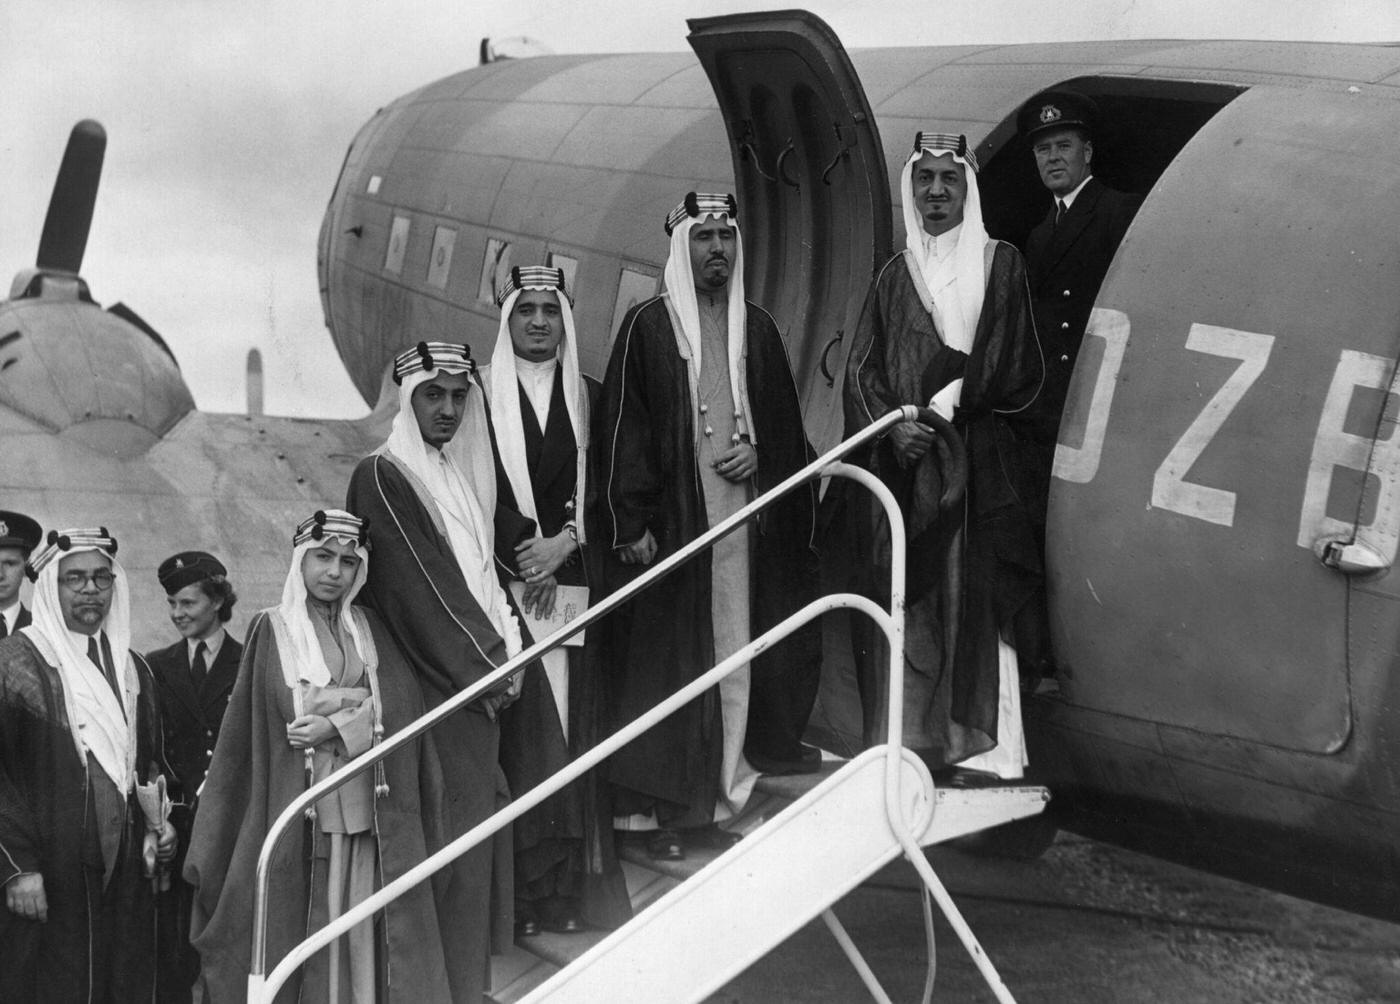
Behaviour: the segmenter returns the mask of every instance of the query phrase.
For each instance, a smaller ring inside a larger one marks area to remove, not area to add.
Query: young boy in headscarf
[[[964,137],[920,132],[900,175],[906,249],[883,266],[871,288],[851,350],[846,383],[847,435],[852,434],[899,405],[926,405],[953,422],[967,444],[969,471],[964,510],[939,514],[943,483],[930,428],[916,422],[903,422],[876,446],[868,462],[900,500],[909,532],[904,740],[940,770],[956,765],[1005,778],[1021,777],[1026,761],[1020,722],[1014,624],[1042,579],[1041,559],[1030,524],[1037,458],[1023,420],[1042,383],[1043,365],[1033,323],[1024,262],[1012,246],[989,238],[982,223],[976,160]],[[867,741],[884,741],[888,656],[878,643],[862,671],[862,693],[866,698]],[[872,515],[868,548],[876,558],[878,580],[870,586],[875,596],[888,600],[889,527]]]
[[[294,797],[423,713],[420,690],[392,639],[372,612],[351,605],[365,580],[369,554],[365,521],[343,510],[324,510],[299,523],[294,536],[292,560],[279,605],[256,614],[205,785],[184,876],[196,889],[191,938],[201,957],[206,1002],[244,1000],[250,964],[255,863],[270,825]],[[418,863],[441,844],[442,780],[431,740],[423,737],[316,803],[305,824],[286,833],[272,857],[267,926],[267,972],[297,943]],[[292,999],[307,1001],[376,1000],[418,1002],[452,999],[449,967],[454,956],[452,940],[462,924],[436,901],[432,884],[422,884],[315,955],[283,991]]]

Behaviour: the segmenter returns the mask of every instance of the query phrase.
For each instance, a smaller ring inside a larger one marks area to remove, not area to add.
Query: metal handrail
[[[887,414],[798,471],[560,629],[297,796],[274,821],[261,848],[255,875],[253,948],[248,986],[248,1000],[272,999],[289,976],[307,958],[397,897],[578,777],[773,644],[826,611],[845,608],[860,610],[875,619],[891,640],[891,676],[886,771],[889,806],[900,805],[899,751],[902,738],[902,663],[904,624],[904,530],[897,504],[887,488],[870,473],[841,462],[841,458],[882,436],[897,423],[919,419],[945,428],[947,424],[929,410],[906,405]],[[850,594],[833,594],[810,603],[694,681],[484,821],[296,946],[265,979],[267,895],[271,854],[287,829],[307,808],[499,683],[617,608],[810,480],[837,475],[859,481],[877,495],[891,517],[891,613],[866,598]],[[969,948],[976,959],[986,960],[974,938]],[[946,894],[935,877],[940,906]],[[963,457],[957,457],[953,466],[962,470]],[[917,840],[907,836],[917,852]]]

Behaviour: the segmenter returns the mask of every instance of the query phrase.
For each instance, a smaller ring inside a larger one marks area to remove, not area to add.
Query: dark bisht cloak
[[[970,354],[946,347],[917,291],[902,254],[885,264],[871,289],[851,349],[846,398],[848,436],[901,404],[927,405],[934,393],[956,378],[965,380],[953,423],[965,441],[968,457],[967,493],[962,505],[947,513],[937,511],[946,473],[934,450],[908,469],[897,460],[889,436],[877,443],[866,460],[894,493],[904,514],[908,533],[906,666],[936,680],[951,667],[951,719],[984,735],[976,747],[960,751],[957,760],[995,744],[998,700],[998,634],[1015,644],[1014,622],[1043,580],[1043,562],[1031,525],[1043,519],[1045,469],[1024,420],[1042,382],[1043,364],[1032,317],[1024,262],[1011,245],[995,242],[987,277],[986,295]],[[870,544],[879,580],[871,583],[874,594],[887,598],[890,540],[883,516],[875,516]],[[881,695],[887,668],[879,665]],[[938,722],[927,722],[930,732],[939,733]],[[875,737],[883,734],[883,719],[878,720]]]
[[[613,347],[595,429],[600,499],[593,539],[606,550],[605,573],[608,586],[614,589],[643,573],[647,566],[620,564],[614,548],[639,540],[649,527],[658,544],[654,563],[662,561],[709,528],[696,463],[694,415],[686,360],[680,356],[664,298],[658,297],[634,307],[624,319]],[[605,621],[607,701],[617,727],[626,724],[714,665],[711,556],[706,551]],[[609,779],[618,790],[618,814],[656,810],[662,824],[685,826],[710,823],[718,791],[722,737],[718,692],[713,688],[621,750],[609,764]],[[747,303],[745,364],[759,464],[754,486],[755,497],[807,464],[811,456],[803,427],[798,392],[777,327],[765,310]],[[813,548],[816,483],[793,492],[759,518],[752,540],[750,597],[752,637],[757,637],[816,595],[816,560]],[[761,690],[808,689],[820,668],[820,632],[814,622],[751,663],[751,703]]]
[[[146,824],[132,796],[124,846],[103,892],[103,858],[93,826],[94,806],[87,767],[78,757],[71,734],[59,675],[28,638],[18,632],[0,642],[0,884],[25,871],[42,874],[49,913],[43,924],[19,917],[0,905],[0,1000],[55,1002],[150,999],[154,977],[154,895],[139,858]],[[132,653],[139,680],[137,771],[143,784],[165,772],[154,686],[146,662]],[[90,929],[100,923],[110,943],[107,986],[89,987],[93,961]],[[103,899],[121,924],[106,923],[100,914]]]
[[[506,645],[471,594],[446,537],[424,505],[408,476],[387,454],[364,457],[352,475],[345,508],[368,521],[373,549],[366,584],[356,601],[376,610],[421,687],[425,708],[434,708],[507,662]],[[508,802],[510,794],[499,761],[499,725],[476,701],[433,728],[432,734],[446,781],[447,837],[452,840],[479,824]],[[471,920],[459,937],[456,953],[473,967],[473,984],[488,990],[490,950],[509,945],[512,937],[510,827],[455,861],[450,892],[468,906]],[[527,530],[509,523],[507,511],[497,507],[495,532],[498,561]]]
[[[631,918],[630,904],[613,845],[611,809],[600,767],[513,822],[517,898],[537,899],[550,894],[582,898],[584,920],[592,926],[613,928]],[[547,677],[538,665],[527,672],[520,699],[502,713],[501,761],[513,794],[517,798],[596,745],[604,712],[601,689],[600,644],[564,648],[568,658],[568,739],[566,744]],[[561,368],[556,372],[546,429],[541,430],[529,397],[518,387],[527,462],[541,534],[549,538],[560,533],[571,519],[582,525],[596,503],[595,479],[588,479],[582,513],[574,513],[577,445],[567,412]],[[559,584],[588,587],[591,600],[601,597],[601,545],[585,535],[585,544],[555,573]],[[504,468],[497,463],[498,507],[518,513],[519,507]],[[600,384],[585,376],[590,415],[596,408]],[[540,629],[531,614],[520,614],[521,630],[533,639]]]
[[[274,819],[306,786],[303,753],[288,745],[286,728],[294,716],[291,692],[285,683],[272,623],[261,613],[250,627],[243,659],[202,795],[184,875],[196,889],[191,938],[200,955],[209,1004],[245,1000],[251,958],[255,867],[260,848]],[[376,936],[387,964],[383,1000],[422,1004],[427,1001],[477,1000],[456,988],[470,985],[473,965],[456,947],[470,920],[451,893],[451,866],[392,902],[376,922]],[[375,799],[375,818],[382,883],[393,881],[442,845],[445,787],[431,737],[424,736],[383,760],[388,793]],[[270,973],[290,949],[307,936],[310,895],[325,896],[325,889],[311,889],[314,842],[325,838],[303,819],[289,828],[271,860],[266,973]],[[388,633],[371,611],[366,613],[379,659],[377,671],[385,734],[390,736],[423,713],[422,698],[415,680]],[[297,1000],[301,985],[301,971],[286,983],[278,1000]]]

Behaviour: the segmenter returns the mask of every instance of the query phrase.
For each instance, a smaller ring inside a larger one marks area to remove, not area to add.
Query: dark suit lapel
[[[175,649],[173,657],[168,660],[159,660],[159,673],[163,677],[162,682],[168,691],[173,694],[194,718],[202,721],[203,716],[201,701],[191,678],[188,645],[182,640]]]
[[[1071,249],[1090,223],[1103,188],[1096,178],[1091,178],[1066,212],[1058,228],[1054,229],[1046,255],[1048,264],[1047,271],[1053,270]]]
[[[532,479],[539,495],[539,489],[552,484],[554,480],[564,468],[574,465],[576,458],[576,444],[569,418],[562,377],[562,366],[556,371],[546,429],[538,461],[532,465]]]
[[[521,422],[524,441],[526,470],[530,472],[533,486],[536,482],[534,474],[540,462],[544,447],[544,434],[540,427],[533,405],[523,385],[518,385],[519,391]]]
[[[20,611],[15,620],[14,630],[16,631],[24,627],[29,626],[32,622],[32,615],[29,609],[21,604]]]

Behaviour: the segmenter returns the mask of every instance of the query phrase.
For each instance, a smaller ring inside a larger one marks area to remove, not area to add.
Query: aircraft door
[[[1395,236],[1400,230],[1400,104],[1351,92],[1258,87],[1239,96],[1205,124],[1160,177],[1132,225],[1100,292],[1072,385],[1055,458],[1047,552],[1056,647],[1073,704],[1288,749],[1325,753],[1342,749],[1350,735],[1349,587],[1396,592],[1394,566],[1400,535],[1400,445],[1396,359],[1400,344],[1400,255]]]
[[[689,40],[711,80],[730,138],[745,255],[747,297],[770,311],[784,335],[800,393],[808,436],[819,453],[835,445],[842,435],[842,377],[855,325],[879,256],[887,254],[892,241],[891,203],[882,147],[863,88],[837,36],[823,21],[801,10],[691,20]]]

